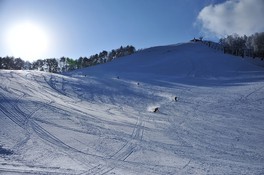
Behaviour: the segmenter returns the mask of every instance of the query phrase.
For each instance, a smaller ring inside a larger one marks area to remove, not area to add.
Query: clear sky
[[[224,33],[228,30],[217,31],[223,23],[220,15],[228,14],[226,10],[231,9],[236,12],[236,6],[250,6],[245,2],[249,1],[257,3],[261,7],[257,16],[262,15],[262,4],[264,8],[263,0],[233,0],[231,4],[226,0],[0,0],[0,56],[11,56],[20,57],[25,60],[33,59],[58,58],[65,56],[77,59],[81,56],[89,56],[97,53],[103,50],[109,51],[121,46],[134,45],[137,49],[160,45],[165,45],[188,41],[192,38],[202,36],[214,39],[217,37],[239,32],[231,30],[229,33]],[[256,30],[251,29],[250,33],[264,30],[262,28]],[[213,21],[219,22],[213,25]]]

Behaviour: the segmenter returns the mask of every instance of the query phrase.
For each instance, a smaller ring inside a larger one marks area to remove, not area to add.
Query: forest
[[[97,54],[92,55],[89,57],[79,57],[78,59],[74,59],[67,57],[55,58],[39,59],[31,63],[27,61],[25,61],[20,58],[16,58],[12,56],[0,57],[0,69],[15,70],[19,70],[23,69],[30,70],[36,70],[50,72],[55,73],[59,73],[73,70],[87,67],[105,63],[111,61],[120,57],[130,55],[136,52],[135,46],[129,45],[125,47],[121,46],[121,47],[117,49],[113,49],[112,51],[108,52],[104,50],[101,52]]]
[[[256,33],[250,36],[245,36],[247,35],[241,36],[240,36],[236,34],[232,35],[228,35],[228,36],[219,40],[219,44],[223,47],[224,53],[227,53],[232,54],[238,56],[242,56],[242,57],[246,56],[255,58],[257,57],[262,59],[263,61],[264,57],[264,32],[260,33]]]

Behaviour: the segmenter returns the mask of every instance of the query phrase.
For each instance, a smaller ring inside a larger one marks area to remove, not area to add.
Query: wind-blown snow
[[[264,119],[263,115],[264,107],[264,68],[253,65],[248,58],[241,58],[227,55],[198,43],[186,43],[182,44],[150,48],[124,58],[117,59],[109,63],[75,71],[64,75],[60,75],[34,71],[0,71],[0,174],[264,174]],[[159,112],[152,113],[155,107],[159,107]],[[176,95],[180,100],[174,101]]]

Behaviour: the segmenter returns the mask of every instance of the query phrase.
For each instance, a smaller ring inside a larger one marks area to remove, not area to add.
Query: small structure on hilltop
[[[195,37],[190,41],[193,42],[202,42],[203,38],[204,37],[199,37],[199,39],[196,39]]]

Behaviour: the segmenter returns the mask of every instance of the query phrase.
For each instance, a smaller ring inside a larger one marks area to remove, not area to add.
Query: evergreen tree
[[[24,65],[25,62],[20,58],[15,58],[14,61],[13,65],[13,69],[18,70],[19,70],[23,69]]]
[[[42,70],[43,72],[44,60],[38,59],[38,60],[33,62],[32,65],[32,69],[37,70]]]
[[[65,70],[70,71],[77,69],[77,60],[72,59],[67,57],[66,60],[67,64],[65,65],[67,65],[67,69]]]
[[[56,59],[55,58],[51,58],[49,59],[45,59],[45,62],[48,68],[48,71],[53,73],[57,73],[58,71],[58,63]]]

